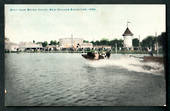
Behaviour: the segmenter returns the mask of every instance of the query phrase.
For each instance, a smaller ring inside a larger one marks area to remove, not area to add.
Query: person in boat
[[[96,50],[94,53],[94,59],[97,60],[99,59],[99,54]]]
[[[153,55],[152,49],[149,53],[150,53],[150,56],[154,56]]]
[[[106,53],[103,51],[99,54],[104,57],[106,56]]]
[[[99,54],[99,59],[104,59],[106,57],[106,53],[104,51],[100,51]]]
[[[87,52],[87,55],[92,58],[94,58],[95,57],[94,52],[90,51],[91,52]]]
[[[93,50],[92,50],[88,52],[87,53],[88,58],[95,59],[95,60],[99,59],[99,55],[97,51]]]
[[[99,52],[94,50],[90,50],[92,51],[87,52],[87,55],[83,55],[83,57],[90,59],[98,60],[101,59],[105,59],[106,57],[109,58],[110,56],[110,51],[107,52],[107,53],[104,51]]]
[[[148,53],[151,55],[149,56],[153,56],[153,54],[152,49],[148,48]]]
[[[111,52],[111,50],[110,50],[106,52],[106,57],[109,58],[110,58]]]

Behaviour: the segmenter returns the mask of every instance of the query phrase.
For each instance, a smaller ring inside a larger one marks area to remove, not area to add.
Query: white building
[[[5,38],[5,51],[17,51],[19,47],[18,44],[12,42],[7,38]]]
[[[57,45],[47,45],[45,48],[45,50],[51,51],[60,50],[59,46]]]
[[[79,38],[62,38],[58,40],[60,41],[59,42],[60,48],[77,48],[78,45],[83,44],[83,39]]]
[[[132,50],[133,48],[132,41],[133,37],[133,33],[130,31],[128,27],[127,27],[125,31],[122,36],[124,37],[124,48],[125,48]]]
[[[88,48],[92,49],[93,48],[93,44],[91,43],[83,43],[83,39],[81,38],[62,38],[60,39],[59,40],[59,45],[61,49],[64,48],[69,48],[80,49],[78,48],[84,49]]]
[[[19,44],[19,48],[22,52],[23,51],[26,49],[42,49],[43,48],[41,44],[37,44],[30,42],[20,42]]]
[[[93,44],[91,43],[83,43],[79,45],[81,46],[77,48],[83,48],[84,49],[88,48],[92,49],[93,48]]]

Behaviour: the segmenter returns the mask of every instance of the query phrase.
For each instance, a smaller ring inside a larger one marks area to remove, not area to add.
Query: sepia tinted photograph
[[[166,106],[166,87],[165,64],[166,48],[165,46],[167,37],[166,34],[166,6],[158,4],[121,4],[101,4],[103,5],[96,4],[90,5],[84,4],[70,5],[66,4],[40,5],[34,4],[30,5],[26,4],[5,4],[5,36],[4,40],[5,46],[5,106]]]

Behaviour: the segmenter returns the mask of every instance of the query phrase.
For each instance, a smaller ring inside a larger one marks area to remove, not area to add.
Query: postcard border
[[[0,82],[0,111],[50,111],[96,111],[141,111],[164,111],[169,109],[170,110],[168,106],[169,102],[169,98],[170,98],[168,94],[170,92],[170,88],[168,87],[170,84],[170,79],[168,74],[169,72],[169,68],[168,63],[169,65],[169,60],[170,48],[169,50],[170,44],[167,43],[170,42],[170,39],[167,38],[166,51],[167,53],[165,59],[166,57],[166,76],[167,102],[167,106],[165,107],[156,106],[136,107],[130,106],[126,107],[104,106],[86,106],[88,107],[82,106],[78,106],[56,107],[52,106],[54,107],[47,106],[49,107],[42,107],[38,106],[34,107],[35,106],[27,107],[20,107],[22,106],[14,107],[5,107],[4,104],[4,79],[4,35],[5,35],[4,28],[5,19],[4,18],[4,5],[7,4],[166,4],[166,33],[169,38],[170,36],[170,30],[168,30],[170,26],[170,16],[170,7],[168,1],[162,0],[149,0],[145,1],[139,0],[96,0],[77,0],[79,1],[73,0],[56,0],[58,1],[52,0],[10,0],[6,0],[4,1],[0,1],[0,30],[1,34],[0,39]]]

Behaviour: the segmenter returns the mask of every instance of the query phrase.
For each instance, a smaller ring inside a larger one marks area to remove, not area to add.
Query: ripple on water
[[[124,105],[122,106],[131,105],[155,105],[165,104],[165,81],[163,76],[160,75],[164,73],[163,72],[158,76],[151,68],[151,71],[146,70],[141,66],[145,65],[150,66],[155,65],[151,63],[143,64],[138,60],[132,58],[128,58],[123,55],[112,55],[111,60],[89,61],[84,59],[78,54],[54,54],[50,53],[44,54],[25,54],[9,54],[5,63],[5,67],[7,67],[5,76],[6,76],[5,86],[8,91],[6,98],[5,105],[10,105],[14,106],[19,104],[29,106],[46,106],[48,105],[67,106],[71,105],[76,106],[90,106],[97,105],[102,106],[113,105]],[[163,66],[156,65],[155,68]]]

